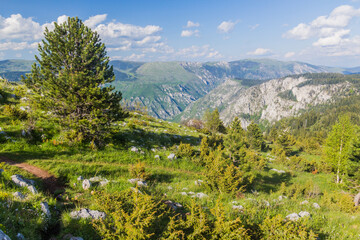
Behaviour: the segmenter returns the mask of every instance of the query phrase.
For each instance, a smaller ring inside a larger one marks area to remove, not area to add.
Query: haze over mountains
[[[263,119],[270,120],[278,120],[280,116],[285,116],[289,114],[279,114],[273,111],[266,118],[263,111],[265,106],[269,106],[270,99],[275,99],[282,91],[294,91],[302,95],[309,95],[311,90],[313,95],[318,97],[303,98],[305,102],[312,98],[312,103],[324,103],[326,99],[331,99],[337,86],[331,87],[334,91],[325,93],[323,88],[308,89],[306,93],[294,88],[300,83],[309,80],[305,77],[296,77],[281,79],[285,76],[308,73],[341,73],[350,74],[359,72],[360,68],[337,68],[313,65],[300,62],[285,62],[268,59],[246,59],[232,62],[150,62],[110,61],[113,66],[116,79],[113,85],[122,92],[124,99],[134,102],[140,102],[148,108],[149,114],[164,119],[184,120],[195,117],[199,119],[207,108],[213,109],[218,107],[225,122],[231,121],[235,113],[243,116],[243,121],[249,120],[252,115],[264,114]],[[0,61],[0,76],[12,81],[18,81],[20,76],[30,71],[33,61],[19,60]],[[302,109],[307,105],[304,103],[292,104],[286,101],[281,103],[282,108],[293,106],[294,110],[284,112],[294,114],[296,110]],[[239,107],[240,101],[244,106],[245,102],[249,107]],[[279,79],[264,84],[269,79]],[[261,97],[266,94],[268,101]],[[256,111],[252,110],[255,106],[260,109]],[[238,111],[233,111],[236,105]],[[274,105],[274,110],[279,109]],[[277,117],[271,116],[275,114]]]

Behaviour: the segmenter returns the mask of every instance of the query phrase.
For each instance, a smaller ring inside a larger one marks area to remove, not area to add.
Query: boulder
[[[200,193],[195,194],[195,197],[200,198],[200,199],[208,197],[209,196],[204,193],[200,192]]]
[[[88,190],[92,185],[90,180],[89,179],[85,179],[82,184],[82,188],[85,190]]]
[[[232,209],[237,210],[241,210],[245,208],[241,205],[232,205]]]
[[[301,211],[299,214],[300,217],[310,217],[310,213],[306,211]]]
[[[25,238],[23,234],[19,233],[17,233],[16,238],[19,240],[25,240]]]
[[[179,203],[173,203],[172,201],[168,200],[164,202],[164,203],[174,210],[178,210],[176,209],[181,208],[184,207]]]
[[[173,160],[177,158],[175,154],[173,153],[172,153],[167,157],[169,160]]]
[[[17,192],[13,193],[13,196],[17,199],[21,200],[25,199],[25,196],[20,192]]]
[[[15,174],[17,175],[12,175],[11,178],[12,180],[17,186],[22,187],[28,187],[29,185],[33,185],[33,181],[31,181],[27,179],[26,179],[21,175]]]
[[[37,194],[38,192],[36,188],[32,185],[31,185],[27,187],[29,191],[33,194]]]
[[[81,219],[79,218],[85,219],[89,218],[94,219],[105,219],[106,215],[105,213],[100,211],[83,208],[78,211],[72,211],[70,214],[71,218],[76,219]]]
[[[317,203],[313,203],[313,207],[316,209],[320,209],[320,205]]]
[[[137,147],[133,146],[130,150],[130,151],[138,153],[136,152],[139,152],[139,149]]]
[[[9,236],[5,234],[1,229],[0,231],[0,240],[11,240]]]
[[[137,186],[140,187],[147,187],[148,186],[146,182],[147,181],[137,181]]]
[[[296,213],[293,213],[288,215],[284,218],[287,220],[291,221],[295,221],[299,220],[300,216]]]
[[[101,187],[106,186],[109,182],[109,180],[105,179],[101,181],[100,180],[99,184]]]
[[[49,218],[51,217],[51,214],[48,203],[46,202],[41,202],[40,204],[42,212]]]
[[[354,198],[354,202],[355,206],[359,206],[360,204],[360,191]]]
[[[203,180],[196,180],[195,183],[196,186],[201,186],[203,182]]]

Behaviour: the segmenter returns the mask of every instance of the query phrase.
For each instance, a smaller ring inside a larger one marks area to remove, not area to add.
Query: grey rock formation
[[[51,214],[48,203],[46,202],[41,202],[40,204],[42,212],[49,218],[51,217]]]
[[[84,219],[88,218],[95,219],[104,219],[106,216],[107,215],[103,212],[95,210],[92,210],[84,208],[77,211],[72,211],[70,214],[71,218],[76,219],[82,218]]]
[[[173,153],[172,153],[167,157],[169,160],[173,160],[177,158],[175,154]]]
[[[311,216],[309,212],[305,211],[301,211],[300,213],[299,211],[299,216],[302,217],[310,217]]]
[[[296,221],[300,219],[300,217],[297,213],[293,213],[288,215],[284,218],[287,220],[292,221]]]
[[[11,240],[9,236],[5,234],[1,229],[0,231],[0,240]]]
[[[21,200],[25,199],[25,196],[20,192],[17,192],[13,193],[13,195],[16,199]]]
[[[91,189],[90,188],[92,185],[91,181],[89,179],[85,179],[82,184],[82,188],[85,190]]]

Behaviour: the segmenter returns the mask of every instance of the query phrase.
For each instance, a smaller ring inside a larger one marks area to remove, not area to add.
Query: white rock
[[[78,211],[74,211],[70,213],[71,218],[76,219],[82,218],[84,219],[88,218],[95,219],[104,219],[106,216],[107,215],[103,212],[95,210],[91,210],[84,208],[85,209],[81,209]]]
[[[167,157],[169,160],[173,160],[177,158],[175,154],[173,153],[172,153]]]
[[[203,182],[203,180],[196,180],[195,183],[196,186],[201,186]]]
[[[100,180],[99,184],[101,187],[106,186],[109,182],[109,180],[105,179],[101,181]]]
[[[305,200],[304,201],[300,203],[300,205],[304,205],[309,203],[309,201]]]
[[[320,205],[317,203],[313,203],[313,207],[317,209],[320,209]]]
[[[139,149],[137,147],[133,146],[131,149],[132,152],[139,152]]]
[[[168,189],[169,190],[173,190],[173,187],[172,186],[168,186],[167,190]]]
[[[204,193],[200,192],[201,193],[198,193],[194,196],[201,199],[204,198],[208,197],[209,196]]]
[[[194,195],[196,193],[192,192],[188,192],[188,195]]]
[[[241,205],[232,205],[232,209],[237,210],[242,210],[244,207]]]
[[[293,213],[288,215],[284,218],[291,221],[295,221],[299,220],[300,216],[296,213]]]
[[[40,203],[41,209],[46,216],[50,218],[51,217],[51,213],[47,202],[42,202]]]
[[[85,190],[88,190],[92,185],[90,180],[89,179],[85,179],[82,184],[82,188]]]
[[[299,214],[300,217],[310,217],[310,213],[306,211],[301,211]]]
[[[13,195],[16,199],[22,200],[26,198],[25,197],[21,192],[14,192]]]
[[[160,156],[159,155],[155,155],[154,158],[158,160],[160,159]]]
[[[181,192],[181,195],[186,196],[187,196],[187,193],[185,192]]]
[[[38,192],[36,188],[32,185],[31,185],[27,187],[29,191],[33,194],[37,194]]]
[[[85,179],[81,176],[80,175],[77,179],[77,181],[83,181]]]
[[[146,182],[147,181],[137,181],[137,186],[140,187],[147,187],[148,186]]]
[[[0,231],[0,240],[11,240],[9,236],[5,234],[1,229]]]

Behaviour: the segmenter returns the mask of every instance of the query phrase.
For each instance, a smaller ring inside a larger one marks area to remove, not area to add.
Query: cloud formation
[[[231,32],[234,28],[236,24],[236,22],[228,21],[223,21],[223,22],[219,24],[217,28],[219,32],[223,33],[227,33]]]
[[[295,52],[287,52],[284,56],[285,58],[289,58],[294,56],[295,54]]]
[[[197,36],[198,38],[199,34],[199,30],[195,29],[197,30],[183,30],[181,33],[181,37],[186,37]]]
[[[262,56],[268,55],[272,53],[273,52],[269,49],[262,48],[258,48],[253,51],[251,52],[246,53],[248,54],[246,55]]]
[[[189,20],[187,23],[186,28],[199,27],[200,25],[197,21],[196,23]]]
[[[357,49],[360,48],[356,45],[359,41],[360,36],[349,37],[351,30],[347,29],[351,20],[356,17],[360,17],[360,10],[348,5],[343,5],[336,8],[327,16],[320,16],[309,23],[301,23],[284,34],[283,37],[301,40],[316,39],[312,44],[314,47],[323,48],[321,51],[324,55],[335,56],[353,55],[358,54],[353,48]]]
[[[86,20],[85,19],[84,24],[87,26],[91,28],[93,28],[97,25],[106,20],[107,16],[107,14],[103,14],[101,15],[97,15],[89,17],[90,18]]]

